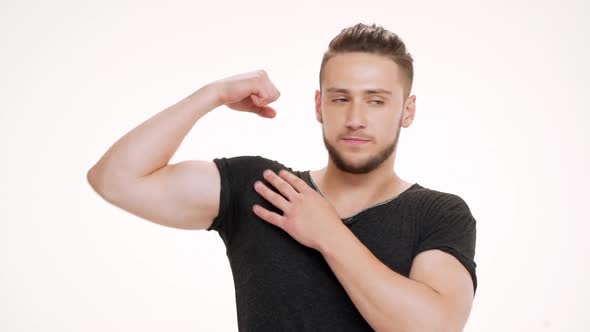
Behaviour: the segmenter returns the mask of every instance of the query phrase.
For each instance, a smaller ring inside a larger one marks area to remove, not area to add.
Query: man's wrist
[[[324,257],[332,255],[340,250],[339,247],[346,243],[350,243],[351,237],[357,238],[354,235],[343,222],[342,224],[335,228],[333,232],[326,236],[319,246],[318,250]],[[338,221],[342,222],[341,220]]]
[[[199,109],[204,109],[208,112],[220,106],[224,105],[223,99],[218,87],[212,84],[208,84],[203,86],[191,94],[188,98],[189,99],[196,102],[201,104],[203,106]]]

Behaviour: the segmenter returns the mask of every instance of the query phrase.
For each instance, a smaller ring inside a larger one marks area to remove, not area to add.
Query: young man
[[[250,72],[213,82],[149,119],[118,140],[88,173],[89,183],[105,200],[149,221],[176,228],[216,230],[224,241],[234,277],[239,331],[461,331],[467,321],[477,285],[474,260],[476,225],[468,206],[459,196],[429,189],[402,179],[394,172],[395,151],[401,127],[411,126],[415,112],[415,96],[410,96],[413,74],[412,59],[401,40],[394,34],[376,25],[358,24],[345,29],[332,40],[322,62],[320,73],[320,90],[316,91],[316,116],[323,128],[324,143],[329,153],[328,166],[316,171],[295,171],[276,161],[257,156],[244,156],[206,161],[196,160],[167,164],[184,137],[202,116],[221,105],[271,118],[277,114],[269,105],[281,95],[264,71]]]

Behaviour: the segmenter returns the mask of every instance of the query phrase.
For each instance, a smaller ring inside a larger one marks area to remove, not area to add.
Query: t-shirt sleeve
[[[476,264],[474,260],[476,240],[476,221],[465,201],[460,197],[453,194],[443,193],[436,198],[428,208],[426,214],[420,233],[420,238],[415,255],[427,250],[438,249],[455,257],[467,270],[471,276],[475,291],[477,287]]]
[[[220,175],[220,195],[218,215],[214,219],[207,231],[216,230],[226,242],[232,234],[232,223],[237,221],[243,211],[239,211],[243,206],[239,204],[244,200],[245,196],[252,195],[253,190],[252,186],[255,180],[257,179],[267,183],[262,177],[262,173],[264,169],[271,169],[276,172],[281,169],[287,169],[293,171],[275,160],[268,159],[261,156],[238,156],[229,158],[215,158],[213,161],[217,167]]]
[[[217,167],[220,175],[220,194],[218,215],[214,219],[211,225],[207,230],[209,231],[213,230],[218,231],[224,237],[228,235],[229,221],[232,217],[233,212],[233,208],[240,191],[243,187],[252,167],[252,164],[256,162],[256,157],[250,156],[240,156],[228,158],[215,158],[213,161]]]

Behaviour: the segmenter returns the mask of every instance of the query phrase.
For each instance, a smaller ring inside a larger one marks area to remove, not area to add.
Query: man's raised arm
[[[224,104],[233,110],[252,112],[264,117],[273,118],[276,114],[275,110],[267,105],[277,99],[280,94],[265,72],[261,70],[230,77],[207,84],[184,99],[156,114],[133,129],[114,143],[93,167],[87,173],[88,182],[96,192],[108,202],[147,220],[166,226],[185,229],[207,229],[219,212],[220,175],[214,163],[210,161],[192,160],[168,165],[171,158],[195,123],[208,112]]]

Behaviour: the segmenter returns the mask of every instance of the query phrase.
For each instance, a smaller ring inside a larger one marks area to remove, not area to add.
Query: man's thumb
[[[276,115],[276,110],[273,109],[273,108],[266,106],[262,107],[261,107],[259,111],[257,113],[259,116],[269,118],[274,118]]]

